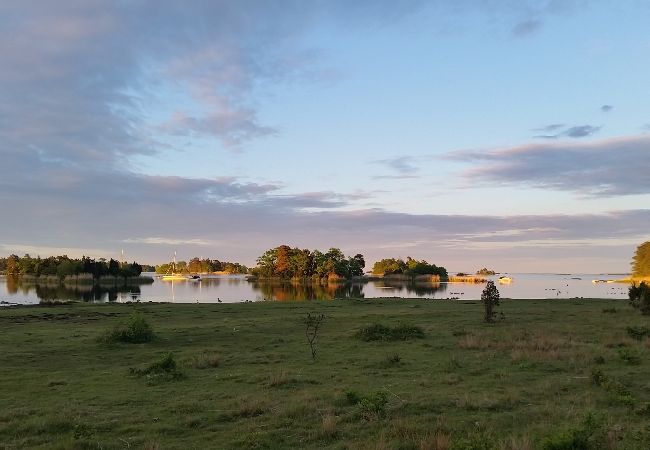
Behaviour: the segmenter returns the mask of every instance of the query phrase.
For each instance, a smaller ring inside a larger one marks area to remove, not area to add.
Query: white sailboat
[[[188,278],[184,275],[180,273],[176,273],[176,251],[175,251],[172,265],[172,269],[171,273],[168,273],[162,276],[162,280],[183,280]]]

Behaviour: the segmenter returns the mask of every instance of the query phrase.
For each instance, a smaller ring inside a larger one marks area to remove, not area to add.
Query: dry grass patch
[[[337,435],[338,431],[337,425],[338,421],[337,416],[330,412],[328,412],[322,416],[322,430],[324,435],[328,437],[333,437]]]
[[[191,367],[198,369],[217,368],[220,364],[220,356],[215,352],[209,351],[205,351],[200,354],[193,357],[190,362]]]
[[[534,448],[532,441],[529,437],[525,436],[521,437],[511,437],[505,440],[500,442],[498,448],[500,450],[533,450]]]

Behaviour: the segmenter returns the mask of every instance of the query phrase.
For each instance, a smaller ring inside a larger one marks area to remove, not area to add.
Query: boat
[[[176,272],[176,252],[175,250],[173,260],[171,273],[164,274],[161,279],[167,281],[180,280],[186,280],[187,276],[183,274],[179,273]]]
[[[201,281],[201,277],[197,274],[192,274],[194,275],[188,275],[187,278],[188,280],[193,281]]]
[[[512,282],[514,280],[510,277],[506,276],[502,276],[498,278],[498,282],[502,284],[508,284]]]

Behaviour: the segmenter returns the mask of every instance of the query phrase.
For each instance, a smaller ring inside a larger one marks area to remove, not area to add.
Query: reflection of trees
[[[429,296],[435,296],[436,293],[446,291],[447,287],[447,283],[441,283],[418,281],[417,282],[397,280],[380,280],[371,282],[374,283],[375,287],[382,288],[391,293],[400,294],[404,293],[409,296],[416,296],[420,297]]]
[[[19,279],[16,277],[8,275],[6,278],[7,292],[10,294],[15,294],[18,292],[19,286]]]
[[[261,297],[266,300],[288,301],[299,300],[330,300],[336,298],[360,298],[364,297],[362,284],[317,282],[309,281],[255,280],[250,282],[253,290],[261,293]]]
[[[385,280],[368,282],[323,283],[307,281],[285,281],[274,279],[276,280],[254,280],[250,281],[253,290],[259,292],[262,299],[269,300],[287,301],[296,300],[328,300],[336,298],[365,298],[364,290],[365,284],[372,283],[377,287],[385,289],[387,294],[398,296],[415,296],[419,297],[430,296],[435,296],[436,293],[445,291],[447,285],[443,283],[396,281]]]
[[[22,279],[18,277],[7,277],[6,280],[8,293],[13,294],[17,293],[19,290],[27,294],[34,291],[38,299],[42,301],[68,300],[90,302],[114,301],[118,299],[118,295],[124,293],[128,295],[134,301],[138,300],[141,293],[141,289],[139,285],[127,286],[122,286],[87,284],[68,284],[50,283],[46,282],[40,283],[34,279]]]

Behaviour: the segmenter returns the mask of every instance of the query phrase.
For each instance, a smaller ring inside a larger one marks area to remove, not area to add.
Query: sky
[[[4,0],[0,10],[0,254],[119,257],[151,264],[197,256],[254,265],[257,255],[280,244],[312,249],[340,248],[347,254],[363,253],[368,264],[389,257],[425,259],[454,271],[473,271],[485,266],[501,272],[627,272],[635,247],[650,237],[650,2],[643,0],[401,0],[239,0],[235,1],[107,0]]]

